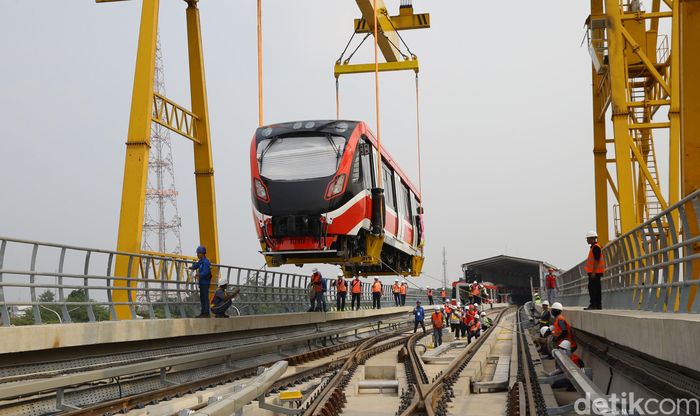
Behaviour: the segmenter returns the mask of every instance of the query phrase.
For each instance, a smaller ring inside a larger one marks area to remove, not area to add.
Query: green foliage
[[[38,295],[38,300],[41,304],[39,308],[42,323],[47,324],[58,323],[62,321],[62,308],[58,305],[50,305],[56,301],[54,292],[47,290]],[[92,307],[96,321],[110,320],[109,311],[107,307],[95,305],[91,306],[72,306],[68,305],[68,311],[72,322],[89,322],[88,311],[87,307]],[[11,324],[19,326],[24,325],[31,325],[35,324],[34,313],[34,308],[27,308],[21,315],[11,318]],[[78,289],[71,292],[66,298],[66,303],[95,301],[88,299],[87,294],[85,289]]]

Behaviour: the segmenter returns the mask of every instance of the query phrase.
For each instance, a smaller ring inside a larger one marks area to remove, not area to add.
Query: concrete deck
[[[35,351],[59,348],[126,342],[144,341],[211,334],[216,334],[313,324],[321,324],[361,318],[376,318],[380,321],[383,316],[405,312],[408,320],[413,307],[385,307],[379,310],[367,310],[336,312],[310,312],[279,314],[242,316],[225,319],[209,318],[160,319],[148,320],[110,321],[87,323],[55,324],[5,327],[0,328],[0,354]]]
[[[632,310],[605,310],[585,311],[579,307],[569,307],[565,306],[564,315],[574,328],[596,335],[618,344],[649,355],[693,370],[700,371],[700,360],[698,360],[698,346],[700,346],[700,315],[683,313],[662,313]]]

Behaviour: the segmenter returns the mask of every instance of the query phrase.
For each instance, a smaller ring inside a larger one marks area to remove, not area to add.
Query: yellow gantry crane
[[[159,0],[143,0],[133,89],[128,132],[117,248],[119,252],[134,253],[141,252],[151,129],[153,121],[192,141],[193,145],[200,241],[207,249],[208,256],[213,263],[218,263],[219,258],[213,164],[199,15],[198,0],[185,0],[190,80],[191,104],[190,110],[154,91],[154,78],[157,42]],[[140,266],[126,256],[118,256],[115,265],[115,276],[137,278]],[[113,302],[129,302],[137,281],[115,280],[115,286],[123,286],[125,290],[115,290],[113,296]],[[125,303],[115,307],[118,319],[132,319],[130,307]],[[96,0],[97,4],[125,0]],[[172,257],[171,253],[162,255],[166,257]]]
[[[591,14],[587,21],[589,51],[592,61],[594,156],[597,229],[602,244],[609,239],[608,186],[615,198],[614,211],[615,235],[620,235],[637,227],[700,186],[700,120],[697,116],[700,104],[700,30],[696,17],[700,15],[700,2],[693,0],[651,0],[651,10],[644,10],[640,0],[591,0]],[[667,179],[661,176],[655,144],[655,137],[668,138],[669,145]],[[671,36],[659,34],[659,26],[661,21],[670,22]],[[611,112],[612,128],[609,132],[605,120]],[[696,24],[689,24],[694,15]],[[665,221],[661,227],[670,227]]]

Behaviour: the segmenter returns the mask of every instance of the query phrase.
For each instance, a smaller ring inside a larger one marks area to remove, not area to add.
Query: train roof
[[[300,120],[294,121],[278,123],[262,126],[257,129],[255,133],[256,142],[267,139],[269,137],[287,134],[306,132],[319,132],[344,136],[348,139],[359,125],[375,147],[377,146],[377,140],[374,134],[364,122],[353,120]],[[381,146],[382,158],[386,160],[392,168],[398,174],[411,190],[419,201],[421,200],[421,194],[413,184],[403,170],[387,150],[385,146]]]

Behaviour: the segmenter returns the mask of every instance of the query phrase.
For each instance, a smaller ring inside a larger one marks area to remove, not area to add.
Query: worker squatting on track
[[[552,359],[552,351],[564,341],[568,341],[571,353],[577,349],[577,343],[574,341],[573,328],[563,314],[563,307],[561,303],[556,302],[546,309],[543,305],[543,310],[542,314],[539,318],[538,323],[540,326],[540,338],[535,338],[535,343],[538,345],[540,354],[546,359]]]
[[[203,246],[198,246],[196,250],[198,260],[188,269],[196,271],[196,278],[199,289],[200,303],[200,314],[196,317],[201,318],[210,317],[209,292],[212,277],[210,260],[206,256],[206,248]]]

